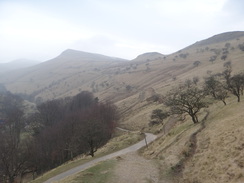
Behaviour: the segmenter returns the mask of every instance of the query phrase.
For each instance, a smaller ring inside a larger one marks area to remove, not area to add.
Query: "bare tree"
[[[33,154],[32,152],[31,161],[32,169],[39,174],[55,167],[69,160],[71,160],[75,157],[80,154],[89,152],[92,157],[98,148],[105,144],[111,137],[118,117],[116,108],[111,104],[98,102],[98,98],[94,98],[91,92],[82,92],[75,96],[61,100],[49,101],[40,105],[38,108],[37,117],[32,116],[30,120],[38,120],[43,124],[41,128],[38,127],[37,133],[34,133]]]
[[[37,108],[39,112],[35,115],[39,116],[37,117],[40,123],[46,126],[50,126],[55,124],[59,122],[63,118],[65,110],[64,112],[64,109],[63,104],[61,98],[60,100],[56,100],[48,101],[37,106]]]
[[[69,109],[72,111],[74,111],[78,109],[83,109],[88,107],[97,102],[97,101],[94,97],[92,93],[87,91],[83,91],[81,92],[75,96],[73,97],[72,98],[69,105]]]
[[[230,61],[225,63],[224,64],[225,69],[223,73],[223,74],[226,81],[227,86],[229,91],[234,95],[237,97],[237,101],[240,102],[240,98],[242,93],[243,95],[244,81],[244,73],[237,74],[233,76],[231,76],[232,70],[232,65]]]
[[[93,157],[98,148],[105,144],[111,137],[113,131],[115,127],[118,115],[117,114],[116,108],[108,104],[107,105],[101,104],[99,105],[94,105],[94,106],[80,115],[81,119],[80,127],[82,138],[87,144],[89,149],[89,154]]]
[[[84,153],[86,152],[85,145],[82,138],[81,139],[81,135],[82,137],[79,124],[81,120],[80,119],[81,116],[80,115],[81,111],[77,111],[75,112],[74,112],[67,114],[63,121],[60,123],[58,127],[60,128],[58,136],[60,137],[59,141],[60,145],[59,146],[60,148],[63,152],[63,161],[72,159],[76,156],[82,153]]]
[[[0,173],[8,178],[8,182],[13,183],[16,177],[21,175],[28,167],[28,150],[26,146],[27,142],[25,139],[21,139],[21,133],[23,129],[24,125],[23,120],[23,113],[20,108],[22,100],[17,97],[9,93],[8,92],[5,96],[1,96],[1,103],[3,104],[1,112],[1,116],[4,120],[0,126],[0,164],[1,170],[0,168]]]
[[[186,113],[187,114],[191,116],[193,123],[199,123],[197,115],[199,111],[203,108],[209,107],[208,106],[208,102],[205,101],[206,93],[203,89],[198,88],[196,85],[191,84],[189,85],[185,84],[176,88],[171,90],[165,98],[164,104],[170,108],[171,115],[172,114],[179,114],[181,115]]]
[[[220,80],[218,75],[212,75],[206,78],[205,79],[204,87],[207,93],[213,96],[214,99],[222,101],[224,104],[225,105],[226,105],[226,101],[225,101],[228,96],[228,92],[226,84],[225,84],[222,82]]]
[[[228,87],[232,94],[236,96],[237,97],[237,101],[240,102],[240,98],[242,93],[243,95],[244,81],[244,75],[243,73],[241,74],[237,74],[231,77],[229,83]]]
[[[231,61],[227,61],[229,62],[225,62],[223,65],[225,69],[222,74],[223,74],[224,77],[226,81],[226,83],[229,87],[230,83],[230,81],[232,70],[232,65]]]

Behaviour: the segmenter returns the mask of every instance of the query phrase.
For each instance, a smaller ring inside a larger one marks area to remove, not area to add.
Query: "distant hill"
[[[156,52],[147,52],[149,53],[145,53],[140,55],[136,57],[133,61],[147,61],[160,59],[164,58],[164,55],[160,53]]]
[[[24,59],[17,59],[19,60],[15,60],[7,63],[0,63],[0,73],[6,72],[19,69],[30,67],[32,66],[40,63],[41,62],[32,60]]]
[[[31,67],[25,68],[20,70],[9,72],[6,74],[2,74],[0,79],[0,83],[3,82],[10,91],[23,94],[31,94],[32,97],[41,99],[45,100],[67,95],[72,95],[79,92],[81,90],[90,90],[92,83],[103,75],[104,68],[108,68],[121,63],[126,63],[128,60],[111,57],[98,54],[90,53],[74,50],[68,50],[65,51],[55,58]],[[94,86],[91,87],[95,90]],[[14,91],[12,90],[14,86]]]
[[[235,39],[237,40],[242,37],[244,36],[244,31],[235,31],[231,32],[227,32],[216,35],[213,36],[207,39],[197,42],[191,46],[203,46],[213,44],[224,42],[227,42],[231,40],[235,40]]]
[[[200,84],[204,81],[204,78],[210,74],[218,73],[224,70],[223,64],[230,60],[232,64],[232,73],[238,73],[244,70],[244,51],[241,50],[244,44],[244,32],[233,32],[223,33],[198,42],[169,55],[165,55],[155,52],[145,53],[130,61],[101,55],[73,50],[66,50],[55,58],[31,67],[13,71],[0,75],[0,83],[3,83],[5,87],[13,93],[17,93],[37,103],[56,98],[68,96],[73,96],[80,92],[85,90],[93,92],[94,96],[98,97],[100,101],[111,101],[115,103],[120,113],[120,119],[119,126],[128,129],[143,131],[148,128],[152,111],[156,109],[164,109],[162,102],[163,96],[173,87],[194,77],[198,77]],[[159,163],[162,163],[161,172],[166,174],[181,162],[182,157],[187,157],[188,150],[192,145],[190,138],[195,137],[195,150],[192,158],[185,164],[185,168],[183,172],[183,178],[184,182],[209,182],[218,177],[214,182],[232,182],[236,180],[240,182],[244,182],[243,173],[243,138],[244,134],[243,117],[243,100],[238,105],[235,98],[229,97],[227,106],[217,102],[212,105],[205,111],[201,111],[200,120],[206,118],[205,129],[201,131],[197,130],[201,127],[200,123],[196,125],[187,118],[179,120],[175,117],[168,120],[169,126],[174,127],[166,136],[160,135],[153,145],[146,149],[144,154],[150,158],[155,158],[160,159]],[[155,131],[162,132],[166,129],[161,125],[161,127],[157,126]],[[200,133],[194,136],[195,131]]]
[[[3,93],[7,92],[7,91],[3,84],[0,83],[0,94]]]
[[[68,49],[61,53],[61,55],[57,57],[59,58],[76,59],[80,60],[81,61],[128,61],[128,60],[120,58],[112,57],[107,56],[99,54],[86,52],[70,49]]]
[[[31,67],[2,74],[0,78],[0,83],[3,83],[7,89],[15,93],[19,93],[23,95],[31,95],[31,100],[39,102],[50,99],[67,96],[72,96],[83,90],[87,90],[92,92],[101,100],[109,100],[115,102],[124,117],[124,123],[130,124],[134,128],[139,128],[148,123],[148,112],[142,110],[140,105],[148,105],[148,101],[159,94],[163,94],[173,86],[178,84],[186,79],[196,76],[202,78],[207,75],[207,72],[218,72],[223,70],[223,63],[231,60],[233,64],[233,72],[237,72],[244,68],[244,64],[243,60],[244,52],[239,49],[239,45],[244,43],[244,36],[243,32],[231,32],[217,35],[189,46],[172,54],[166,55],[155,52],[145,53],[130,61],[98,54],[84,52],[70,49],[65,51],[55,58]],[[194,65],[196,61],[201,64]],[[141,122],[138,127],[137,121]],[[134,115],[133,111],[137,111]],[[148,92],[149,90],[154,92]]]

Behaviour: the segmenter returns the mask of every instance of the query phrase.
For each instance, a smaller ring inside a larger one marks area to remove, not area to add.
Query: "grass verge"
[[[107,183],[109,179],[113,176],[113,170],[115,166],[116,162],[117,161],[113,159],[111,160],[104,161],[88,169],[74,175],[70,177],[64,179],[59,183],[83,183],[81,182],[88,183],[95,183],[93,182],[100,183]]]
[[[66,163],[48,172],[34,180],[30,181],[30,180],[23,181],[26,182],[37,183],[41,183],[49,179],[50,178],[55,176],[66,171],[90,161],[96,158],[98,158],[117,151],[127,147],[139,141],[143,138],[139,133],[125,132],[118,132],[120,136],[116,136],[110,140],[107,144],[98,150],[93,158],[89,156],[78,157],[78,158],[72,161]]]

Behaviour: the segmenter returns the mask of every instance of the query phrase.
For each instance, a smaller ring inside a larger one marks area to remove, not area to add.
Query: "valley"
[[[179,86],[184,85],[187,80],[197,78],[198,86],[203,86],[207,77],[223,72],[227,68],[226,63],[231,63],[231,75],[234,76],[244,72],[244,31],[222,33],[198,42],[169,55],[165,55],[157,52],[145,53],[132,60],[128,60],[74,50],[66,50],[55,58],[33,66],[11,71],[0,73],[0,82],[9,91],[20,96],[31,103],[41,104],[43,102],[74,96],[83,91],[89,91],[102,102],[113,102],[118,109],[120,117],[118,123],[119,127],[143,133],[148,132],[156,134],[158,138],[148,146],[140,149],[137,159],[143,158],[144,162],[150,161],[150,166],[156,162],[158,173],[152,172],[158,178],[147,181],[156,182],[208,183],[221,182],[244,182],[243,169],[244,165],[243,140],[244,135],[243,110],[243,93],[240,94],[240,102],[237,102],[236,96],[232,94],[232,90],[228,90],[228,95],[225,106],[221,101],[207,96],[208,106],[197,111],[199,123],[194,124],[190,116],[173,114],[164,119],[161,123],[150,125],[152,111],[156,109],[169,110],[164,104],[168,93]],[[133,155],[129,154],[120,160],[115,158],[115,166],[117,171],[110,170],[113,177],[106,181],[113,183],[119,177],[118,172],[123,168]],[[194,135],[194,142],[190,140]],[[243,91],[244,82],[241,86]],[[206,126],[202,127],[203,121]]]

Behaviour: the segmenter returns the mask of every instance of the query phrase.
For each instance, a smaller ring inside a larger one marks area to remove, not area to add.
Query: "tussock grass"
[[[179,177],[174,177],[172,169],[183,159],[189,155],[189,140],[192,134],[196,132],[201,126],[200,124],[194,125],[188,118],[184,123],[180,123],[165,136],[159,138],[149,146],[149,148],[143,150],[142,154],[148,158],[153,158],[157,159],[160,165],[161,177],[162,180],[175,181],[186,183],[201,182],[201,183],[232,182],[244,182],[244,175],[243,171],[244,165],[244,115],[243,110],[244,106],[244,102],[237,103],[236,98],[233,96],[227,99],[227,106],[224,106],[222,102],[217,102],[210,106],[208,110],[210,113],[205,123],[206,127],[195,136],[197,141],[196,145],[195,154],[190,158],[187,161],[184,165],[183,171]],[[204,114],[204,110],[201,115],[203,118]]]
[[[196,153],[192,159],[187,165],[183,174],[184,182],[194,182],[194,181],[210,183],[213,182],[244,182],[243,172],[244,152],[244,113],[243,115],[244,102],[237,103],[235,98],[233,96],[229,101],[229,105],[223,107],[218,104],[212,106],[212,111],[205,129],[198,136],[198,147]]]

